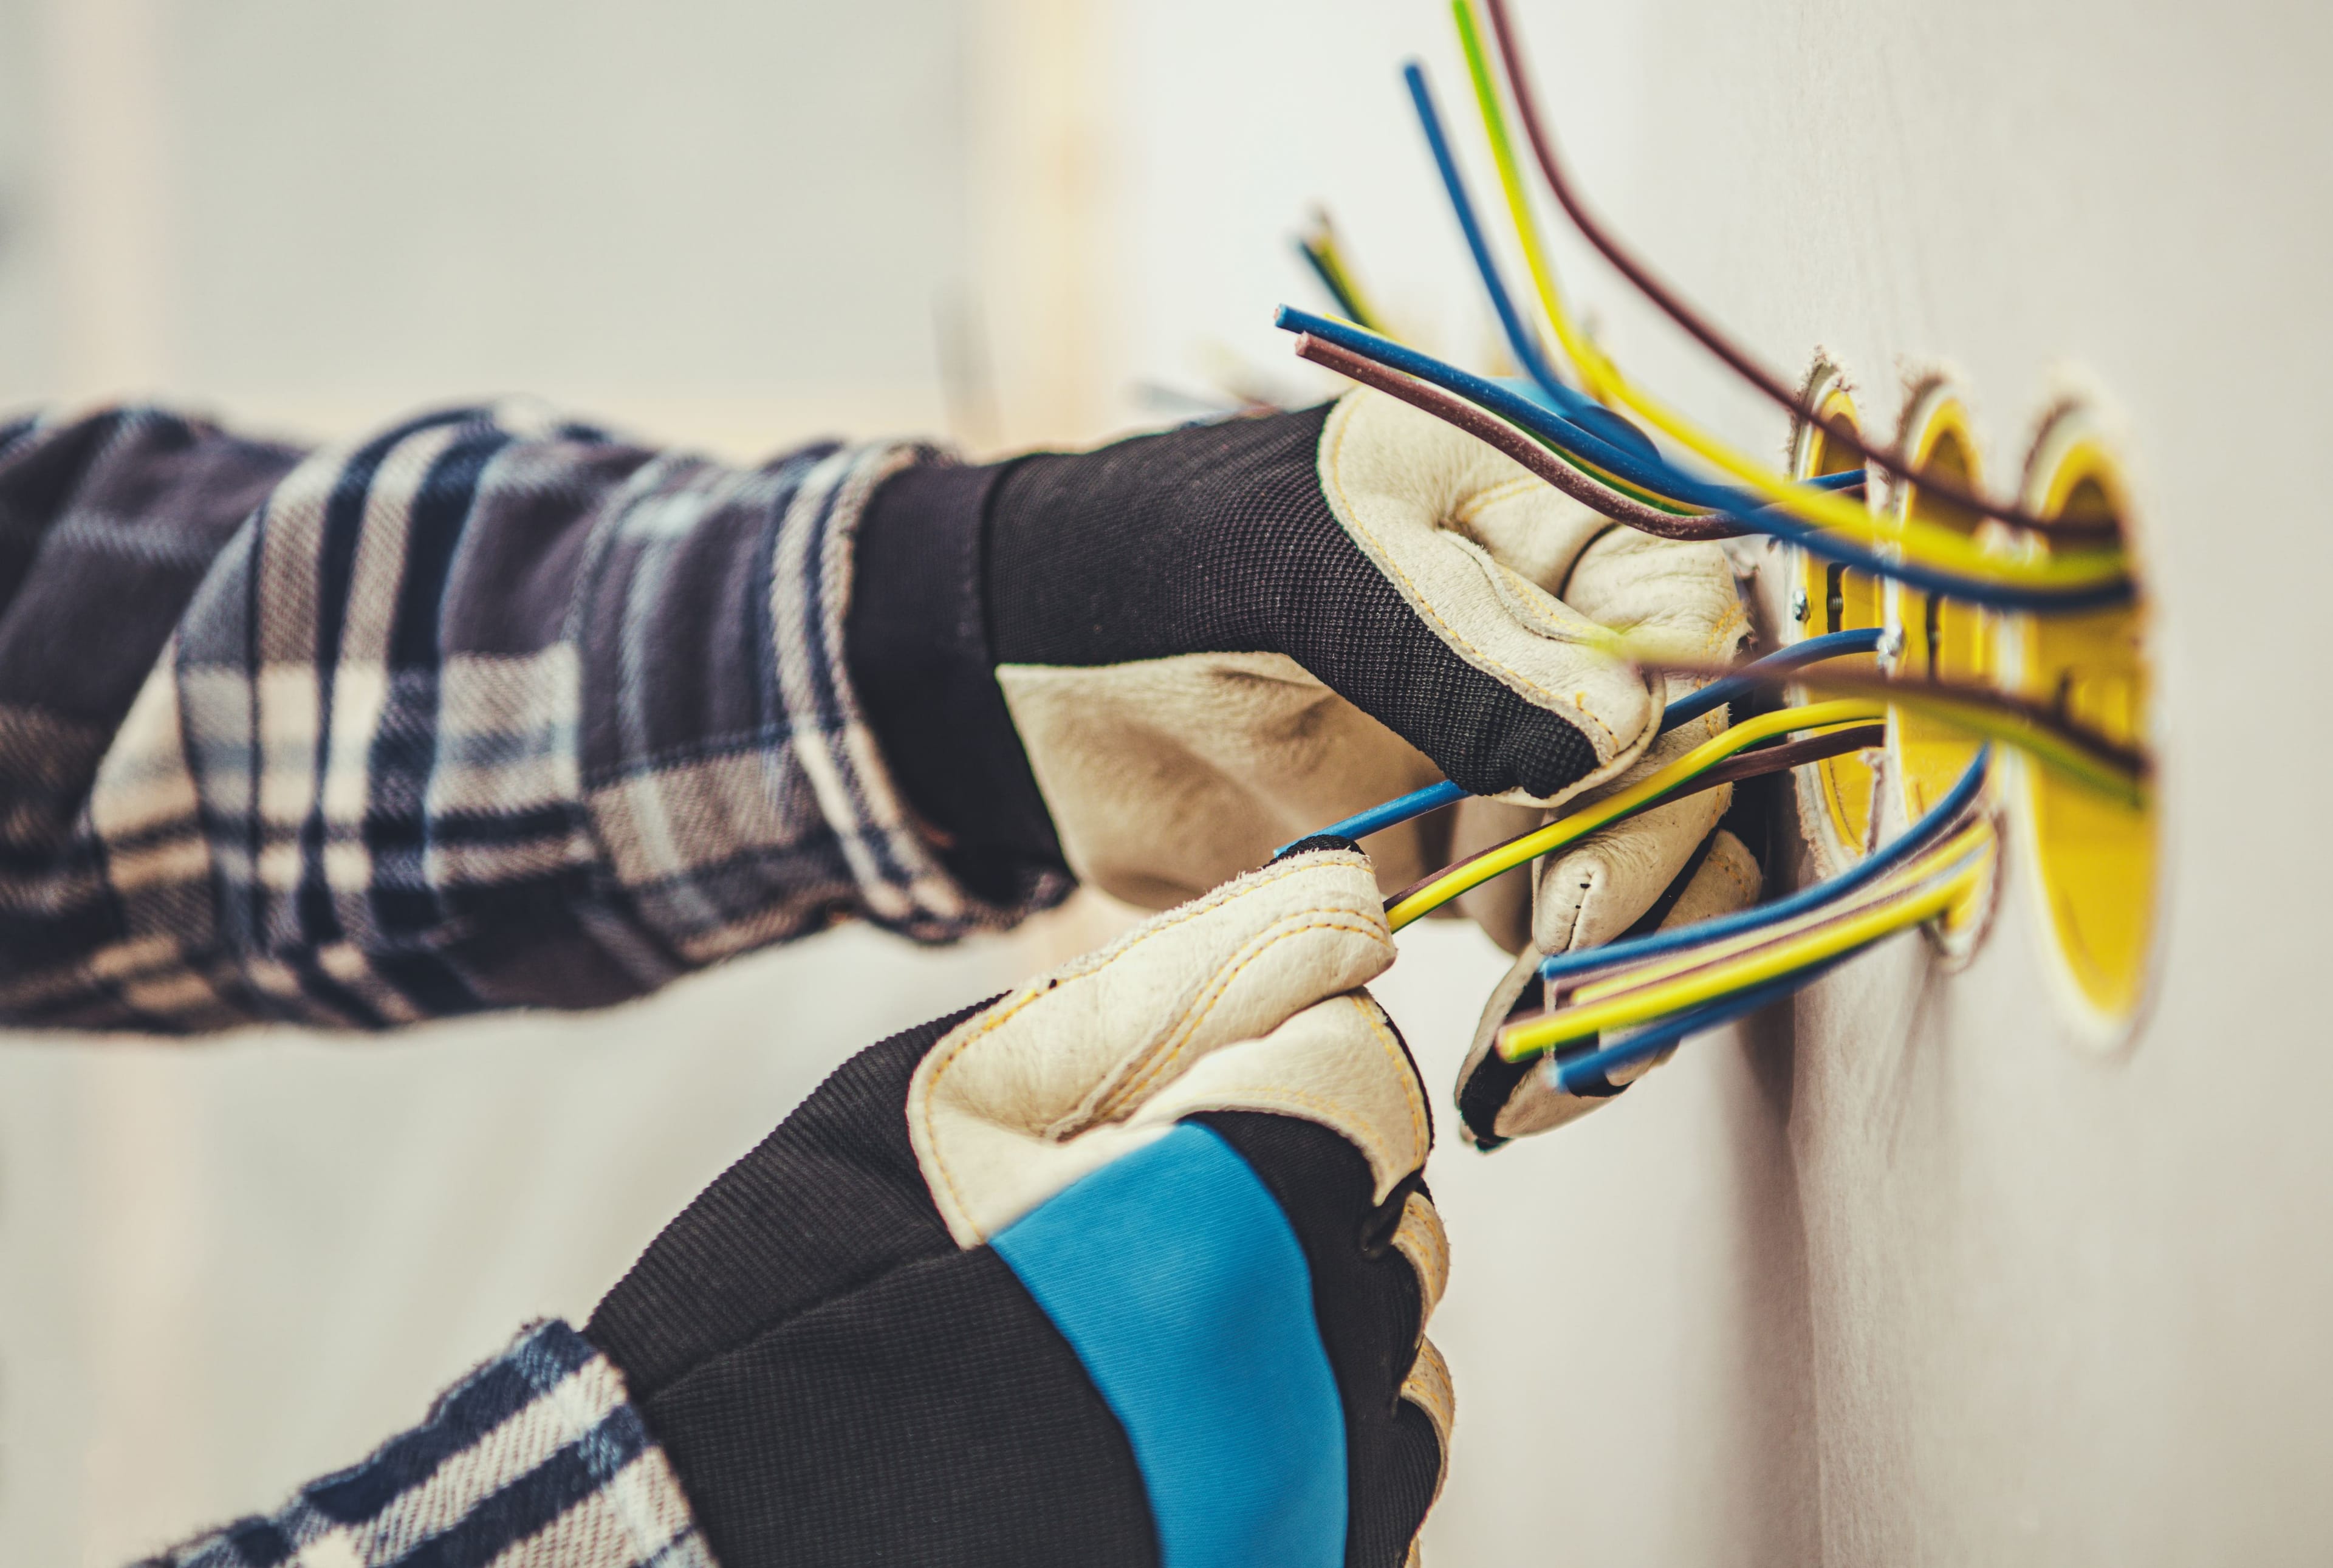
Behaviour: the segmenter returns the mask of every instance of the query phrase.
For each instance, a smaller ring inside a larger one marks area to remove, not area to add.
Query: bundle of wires
[[[1485,442],[1563,493],[1630,528],[1692,541],[1763,534],[1868,574],[1994,610],[2071,612],[2129,601],[2135,592],[2113,525],[2042,518],[1980,495],[1953,476],[1933,474],[1805,402],[1663,284],[1586,210],[1531,95],[1504,0],[1450,0],[1482,126],[1539,312],[1561,362],[1508,289],[1421,67],[1408,65],[1404,79],[1452,210],[1523,381],[1503,383],[1450,364],[1389,337],[1362,304],[1324,221],[1302,246],[1344,319],[1283,307],[1277,319],[1303,357],[1400,399]],[[1822,669],[1829,659],[1878,650],[1877,629],[1816,636],[1738,670],[1682,661],[1615,641],[1611,652],[1644,669],[1707,681],[1664,710],[1663,733],[1760,690],[1789,686],[1801,701],[1746,719],[1640,780],[1437,871],[1386,900],[1396,930],[1485,881],[1638,813],[1695,793],[1880,744],[1891,707],[1948,724],[1985,741],[1958,784],[1904,834],[1840,876],[1739,913],[1546,958],[1540,967],[1544,1010],[1503,1026],[1496,1045],[1508,1061],[1544,1057],[1541,1070],[1560,1092],[1605,1092],[1692,1034],[1723,1025],[1796,990],[1887,938],[1962,910],[1985,888],[1998,851],[1993,828],[1980,808],[1995,742],[2017,747],[2036,764],[2133,806],[2146,802],[2150,762],[2142,751],[2082,727],[2056,708],[1990,688]],[[1881,522],[1858,497],[1866,470],[1794,481],[1723,442],[1633,382],[1573,319],[1536,226],[1475,5],[1487,5],[1510,94],[1546,184],[1582,236],[1656,305],[1763,393],[1883,470],[2009,530],[2047,530],[2047,549],[2014,549],[1909,515]],[[1358,840],[1458,801],[1465,792],[1444,782],[1358,814],[1322,832]],[[1723,476],[1711,478],[1670,457],[1636,418]]]
[[[1915,713],[2024,751],[2047,766],[2127,804],[2146,802],[2151,766],[2146,755],[2014,694],[1938,681],[1896,679],[1819,668],[1844,656],[1877,652],[1886,633],[1867,627],[1808,638],[1739,669],[1697,665],[1632,649],[1624,640],[1614,639],[1613,652],[1647,670],[1701,678],[1706,683],[1665,707],[1656,736],[1762,690],[1791,687],[1883,713],[1888,707]],[[1723,746],[1669,790],[1580,830],[1582,833],[1699,789],[1819,759],[1781,746],[1735,755],[1783,732],[1770,728],[1755,737],[1737,727],[1710,745]],[[1465,798],[1464,788],[1445,780],[1342,819],[1319,833],[1357,840],[1399,825]],[[1878,742],[1877,737],[1849,746],[1832,734],[1822,756]],[[1450,892],[1451,898],[1498,872],[1492,871]],[[1461,868],[1452,866],[1430,880],[1435,885]],[[1531,857],[1527,854],[1508,861],[1502,871]]]
[[[1720,918],[1545,958],[1540,967],[1547,1009],[1503,1028],[1497,1047],[1511,1061],[1553,1053],[1542,1070],[1565,1092],[1609,1089],[1612,1074],[1644,1065],[1689,1034],[1722,1025],[1784,996],[1884,938],[1954,912],[1975,897],[1991,873],[1996,847],[1992,825],[1978,813],[1993,747],[1990,738],[1954,788],[1896,841],[1875,850],[1853,870],[1778,900]],[[1881,743],[1886,708],[1916,683],[1880,681],[1879,689],[1793,705],[1747,718],[1635,783],[1444,868],[1387,899],[1387,922],[1397,930],[1494,877],[1637,814],[1722,784],[1768,774]],[[1864,628],[1810,639],[1711,680],[1665,707],[1658,732],[1666,733],[1760,690],[1787,684],[1815,689],[1862,680],[1826,674],[1825,662],[1875,649],[1882,632]],[[2145,774],[2135,761],[2083,755],[2010,697],[1972,690],[1954,697],[1980,717],[1959,720],[2023,747],[2040,764],[2112,793],[2143,789]],[[1326,827],[1321,833],[1357,840],[1464,798],[1445,781]]]
[[[1473,374],[1358,324],[1283,307],[1278,324],[1299,335],[1298,352],[1393,394],[1486,440],[1571,495],[1621,522],[1670,537],[1713,537],[1745,532],[1777,535],[1829,560],[1939,593],[2002,610],[2076,610],[2127,601],[2133,591],[2119,546],[2053,524],[2054,549],[2006,554],[1981,540],[1915,516],[1882,522],[1842,491],[1861,484],[1861,473],[1815,485],[1791,480],[1723,442],[1630,381],[1574,322],[1558,285],[1522,181],[1502,102],[1470,0],[1451,0],[1486,138],[1542,313],[1584,391],[1563,379],[1505,288],[1420,67],[1409,65],[1404,74],[1451,204],[1511,348],[1534,385],[1535,397]],[[1543,169],[1576,220],[1582,216],[1523,87],[1504,16],[1493,0],[1510,80]],[[1989,505],[1948,480],[1919,474],[1889,455],[1887,465],[2013,527],[2044,525],[2016,509]],[[1732,481],[1709,480],[1674,463],[1618,409],[1627,408]]]
[[[1696,924],[1549,957],[1540,967],[1548,1005],[1537,1017],[1510,1022],[1500,1033],[1497,1050],[1511,1062],[1553,1053],[1544,1068],[1554,1087],[1568,1093],[1610,1088],[1616,1073],[1648,1062],[1688,1035],[1728,1023],[1810,984],[1850,957],[1890,937],[1955,911],[1979,896],[1997,852],[1994,829],[1978,810],[1992,753],[1984,746],[1952,791],[1897,840],[1876,851],[1855,869],[1779,900]]]

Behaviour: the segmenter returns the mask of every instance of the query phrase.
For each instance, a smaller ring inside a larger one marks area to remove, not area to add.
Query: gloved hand
[[[1674,1053],[1674,1047],[1632,1065],[1601,1090],[1563,1092],[1553,1086],[1536,1062],[1509,1063],[1495,1053],[1496,1035],[1511,1018],[1539,1012],[1546,1000],[1539,966],[1547,956],[1600,945],[1623,936],[1686,925],[1728,914],[1758,901],[1763,869],[1736,835],[1717,826],[1732,793],[1727,785],[1667,805],[1592,835],[1538,871],[1527,939],[1484,1007],[1455,1090],[1463,1138],[1485,1150],[1519,1137],[1559,1127],[1605,1102]],[[1723,711],[1660,738],[1635,773],[1653,771],[1723,727]]]
[[[1649,746],[1664,688],[1585,645],[1592,627],[1646,631],[1708,658],[1729,654],[1743,624],[1727,562],[1715,545],[1657,540],[1608,523],[1474,438],[1380,393],[1362,390],[1330,408],[1172,430],[1075,455],[1040,455],[984,469],[922,465],[878,491],[860,526],[849,630],[851,668],[894,774],[974,884],[996,865],[1057,855],[1085,881],[1151,908],[1186,898],[1262,862],[1276,845],[1443,776],[1509,803],[1560,802],[1625,774]],[[1387,891],[1441,863],[1453,830],[1445,815],[1373,837],[1368,848]],[[1699,836],[1662,850],[1673,871]]]
[[[1445,1242],[1419,1174],[1432,1138],[1429,1114],[1407,1048],[1363,986],[1394,955],[1367,860],[1334,848],[1292,852],[991,1004],[900,1034],[856,1056],[671,1225],[600,1306],[585,1332],[621,1370],[724,1568],[865,1563],[1400,1565],[1439,1485],[1452,1407],[1445,1371],[1421,1333],[1446,1276]]]

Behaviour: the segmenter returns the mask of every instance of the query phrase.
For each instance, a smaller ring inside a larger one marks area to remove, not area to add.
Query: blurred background
[[[2315,587],[2333,563],[2307,471],[2333,337],[2318,276],[2333,227],[2333,120],[2317,83],[2333,53],[2318,8],[1830,0],[1522,0],[1518,14],[1586,184],[1668,272],[1787,370],[1826,351],[1885,431],[1922,375],[1963,378],[1992,473],[2013,474],[2048,403],[2083,390],[2111,414],[2129,457],[2155,604],[2167,916],[2147,1015],[2118,1052],[2088,1051],[2055,998],[2015,833],[2001,917],[1964,974],[1902,941],[1735,1035],[1699,1043],[1618,1105],[1553,1139],[1481,1159],[1446,1140],[1431,1171],[1455,1242],[1455,1284],[1435,1330],[1457,1374],[1461,1425],[1428,1555],[1458,1563],[2323,1562],[2333,1551],[2323,1410],[2333,1402],[2326,1031],[2313,987],[2333,860],[2315,825]],[[872,0],[857,5],[584,0],[0,0],[0,407],[156,394],[288,437],[342,437],[430,401],[525,391],[651,438],[753,460],[813,435],[935,434],[976,454],[1094,439],[1241,398],[1330,392],[1269,326],[1278,302],[1319,303],[1289,244],[1314,201],[1329,203],[1367,284],[1411,335],[1479,363],[1493,340],[1395,74],[1413,53],[1460,100],[1445,14],[1429,0]],[[274,1032],[190,1046],[23,1038],[0,1047],[0,1563],[110,1564],[357,1457],[530,1316],[583,1313],[662,1223],[850,1051],[1100,940],[1128,915],[1088,897],[1010,937],[931,953],[846,928],[600,1016],[508,1018],[360,1041]],[[1468,927],[1415,927],[1382,990],[1435,1084],[1446,1086],[1503,957]],[[1778,451],[1784,428],[1567,245],[1561,256],[1620,357],[1740,443]]]

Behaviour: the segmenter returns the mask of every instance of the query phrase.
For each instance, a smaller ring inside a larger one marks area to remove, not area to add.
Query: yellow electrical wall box
[[[1820,762],[1800,771],[1801,817],[1827,868],[1835,871],[1860,858],[1869,839],[1875,784],[1872,768],[1860,755],[1852,754]],[[1882,609],[1878,583],[1868,576],[1800,551],[1790,609],[1793,640],[1840,630],[1879,627]],[[1795,437],[1792,455],[1794,477],[1807,478],[1863,467],[1861,454],[1832,438],[1821,426],[1802,422]],[[1854,405],[1835,370],[1821,369],[1809,388],[1810,399],[1823,415],[1856,425]],[[1830,669],[1872,672],[1877,668],[1873,655],[1858,655],[1828,662]]]
[[[2155,928],[2155,825],[2151,803],[2137,808],[2030,764],[2021,768],[2045,928],[2077,1012],[2101,1039],[2117,1039],[2143,1000]],[[2011,668],[2015,690],[2050,705],[2067,717],[2118,741],[2146,746],[2150,695],[2144,600],[2094,611],[2018,616],[2002,621],[2002,656]],[[2038,441],[2028,471],[2026,505],[2042,517],[2126,524],[2127,498],[2111,456],[2077,413],[2053,418]],[[2046,537],[2029,547],[2047,551]]]
[[[1990,685],[1993,683],[1992,629],[1979,608],[1896,582],[1887,589],[1889,623],[1898,640],[1893,674],[1898,678]],[[1891,728],[1898,787],[1906,821],[1915,821],[1935,804],[1965,773],[1979,747],[1967,733],[1896,709]],[[1933,385],[1915,396],[1906,419],[1900,443],[1916,467],[1973,490],[1979,479],[1979,460],[1963,405],[1947,386]],[[1973,537],[1983,521],[1978,514],[1914,485],[1898,486],[1895,516],[1942,525]]]

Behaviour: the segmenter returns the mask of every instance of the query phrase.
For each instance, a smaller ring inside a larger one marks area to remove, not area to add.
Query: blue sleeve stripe
[[[1166,1568],[1218,1568],[1267,1563],[1284,1568],[1341,1568],[1348,1507],[1344,1420],[1339,1394],[1312,1311],[1311,1275],[1301,1247],[1275,1199],[1242,1157],[1210,1130],[1191,1123],[1073,1184],[995,1236],[992,1245],[1069,1342],[1127,1433],[1146,1487]]]

